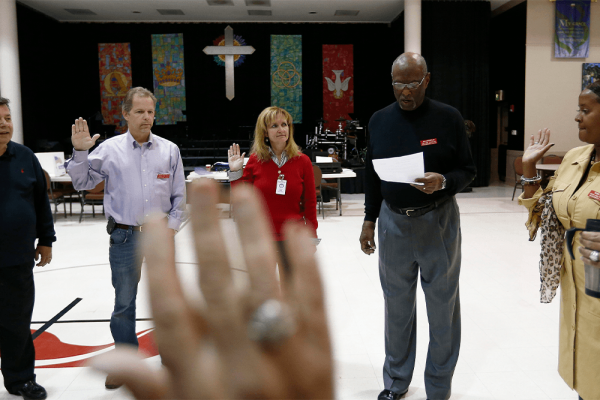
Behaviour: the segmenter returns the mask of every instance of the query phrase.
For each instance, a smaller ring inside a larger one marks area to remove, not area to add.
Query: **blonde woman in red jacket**
[[[247,164],[243,169],[244,153],[240,154],[239,144],[233,144],[228,151],[228,158],[230,170],[229,178],[233,185],[244,182],[254,185],[261,194],[272,222],[272,229],[279,254],[279,265],[283,265],[284,275],[289,272],[285,258],[283,227],[285,220],[301,220],[314,229],[314,237],[316,238],[317,221],[316,198],[314,175],[311,160],[301,152],[293,137],[293,123],[291,115],[284,109],[277,107],[268,107],[262,111],[257,120],[251,154]]]

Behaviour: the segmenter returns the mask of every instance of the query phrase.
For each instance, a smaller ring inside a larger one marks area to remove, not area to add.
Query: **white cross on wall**
[[[229,25],[224,29],[225,35],[225,46],[206,46],[203,51],[208,55],[225,55],[226,86],[226,96],[229,100],[233,99],[235,94],[234,85],[234,55],[251,55],[256,50],[251,46],[234,46],[233,34],[233,30]]]

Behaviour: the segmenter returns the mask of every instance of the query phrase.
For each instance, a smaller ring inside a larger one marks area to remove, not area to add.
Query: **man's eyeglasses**
[[[392,83],[393,87],[397,90],[403,90],[406,88],[410,89],[408,90],[413,90],[418,88],[423,82],[427,75],[427,73],[419,83],[414,82],[407,84],[402,83],[398,82],[394,82]]]

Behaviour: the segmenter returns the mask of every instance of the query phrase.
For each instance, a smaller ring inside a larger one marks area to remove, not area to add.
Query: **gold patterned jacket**
[[[573,247],[575,260],[571,260],[568,251],[563,250],[562,267],[560,275],[561,298],[559,340],[559,373],[568,385],[576,390],[583,399],[600,399],[600,300],[586,295],[584,285],[585,280],[584,267],[579,250],[579,232],[574,237]],[[523,193],[519,198],[519,203],[528,208],[529,212],[527,226],[531,233],[539,226],[541,214],[540,207],[535,207],[543,193],[552,191],[553,206],[559,220],[566,230],[572,227],[585,228],[587,219],[600,219],[600,174],[600,162],[593,164],[584,182],[577,188],[589,164],[594,145],[587,145],[570,150],[565,156],[559,168],[544,190],[540,188],[531,199],[523,199]]]

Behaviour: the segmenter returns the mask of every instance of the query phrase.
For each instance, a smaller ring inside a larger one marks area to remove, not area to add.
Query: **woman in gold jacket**
[[[558,219],[565,229],[573,227],[585,228],[587,219],[600,219],[600,81],[587,86],[579,96],[579,109],[575,119],[579,127],[579,140],[589,144],[572,149],[565,156],[560,166],[546,188],[541,190],[536,172],[536,164],[553,145],[550,141],[550,131],[546,129],[540,130],[536,135],[532,135],[530,143],[523,156],[524,190],[518,201],[529,210],[528,226],[531,232],[535,231],[540,223],[541,207],[535,205],[543,194],[552,192],[552,205]],[[583,232],[575,235],[573,246],[576,259],[572,260],[567,251],[563,251],[560,274],[561,298],[559,344],[559,373],[568,385],[576,390],[582,400],[600,400],[600,299],[585,294],[584,263],[600,268],[600,262],[594,262],[589,257],[592,250],[600,251],[600,232]]]

